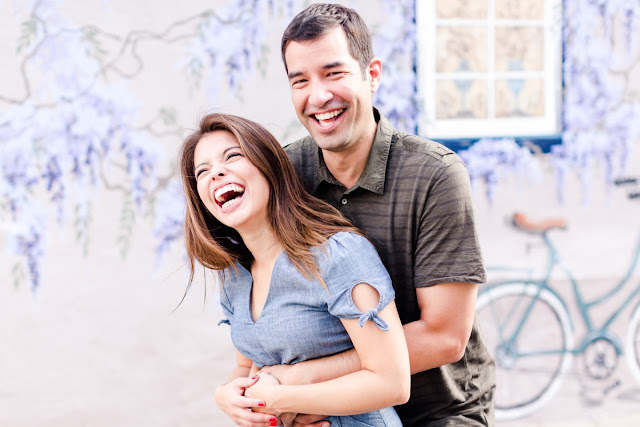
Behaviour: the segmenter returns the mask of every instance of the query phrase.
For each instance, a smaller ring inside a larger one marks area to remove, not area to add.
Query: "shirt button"
[[[345,198],[344,197],[341,201],[342,204],[345,205],[347,204],[347,199]]]

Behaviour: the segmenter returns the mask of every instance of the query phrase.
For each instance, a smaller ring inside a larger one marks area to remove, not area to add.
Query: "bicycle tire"
[[[495,414],[497,420],[509,420],[523,417],[532,413],[548,402],[557,391],[572,362],[572,353],[566,351],[573,348],[573,333],[569,314],[563,302],[553,293],[534,284],[521,282],[513,282],[487,287],[478,296],[476,313],[481,328],[484,341],[496,360],[496,371]],[[522,319],[525,311],[537,294],[538,296],[511,347],[507,344]]]
[[[625,351],[628,365],[637,382],[640,383],[640,304],[638,304],[632,313],[630,318]]]

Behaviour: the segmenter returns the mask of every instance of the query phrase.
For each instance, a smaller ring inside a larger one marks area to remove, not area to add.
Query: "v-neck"
[[[247,311],[247,316],[249,321],[253,324],[257,324],[263,316],[264,312],[267,307],[272,291],[272,287],[274,283],[274,277],[277,271],[276,266],[278,265],[279,261],[287,252],[283,250],[277,257],[272,268],[268,291],[263,305],[260,311],[259,317],[255,320],[253,319],[252,310],[251,300],[254,282],[253,277],[250,270],[246,268],[242,265],[238,263],[239,268],[243,270],[247,274],[250,279],[250,286],[248,286],[245,294],[245,298]]]

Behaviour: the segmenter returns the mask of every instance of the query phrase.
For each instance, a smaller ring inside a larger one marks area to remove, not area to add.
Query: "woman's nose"
[[[211,175],[211,176],[213,180],[222,178],[222,177],[226,176],[227,172],[225,168],[221,166],[217,167],[216,167],[211,171],[213,172]]]

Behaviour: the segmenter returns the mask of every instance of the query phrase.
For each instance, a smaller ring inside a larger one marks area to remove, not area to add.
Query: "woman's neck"
[[[260,265],[265,264],[272,264],[275,260],[282,252],[284,248],[277,237],[275,233],[269,225],[251,232],[240,233],[244,243],[254,257],[255,263]]]

